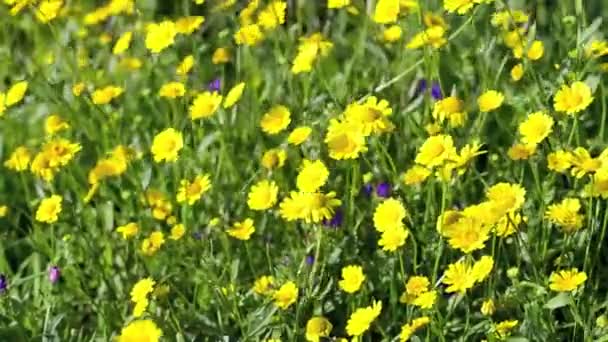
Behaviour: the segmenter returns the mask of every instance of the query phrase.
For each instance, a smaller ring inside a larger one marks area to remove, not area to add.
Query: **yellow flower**
[[[454,160],[457,155],[456,149],[455,149],[452,137],[448,135],[437,135],[427,138],[427,139],[420,148],[418,153],[415,159],[416,163],[423,165],[429,168],[443,164],[445,161]]]
[[[251,235],[255,232],[254,222],[250,217],[241,222],[234,222],[233,227],[227,230],[227,234],[237,239],[247,241],[245,240],[249,240]]]
[[[402,226],[391,228],[386,230],[382,232],[380,240],[378,241],[378,245],[385,251],[393,252],[399,247],[403,246],[406,240],[409,235],[409,231]]]
[[[516,82],[520,80],[521,80],[522,76],[523,78],[524,72],[523,64],[519,63],[513,67],[510,72],[512,80]]]
[[[286,154],[285,150],[275,148],[268,150],[263,154],[261,164],[267,169],[271,170],[276,168],[280,168],[283,166],[286,159]]]
[[[479,108],[481,112],[490,112],[499,108],[502,104],[504,100],[503,94],[497,91],[493,90],[489,90],[480,95],[477,101]]]
[[[513,212],[518,210],[524,205],[526,190],[518,184],[513,184],[502,182],[490,187],[486,193],[486,197],[492,202],[497,209],[503,212]]]
[[[185,226],[182,224],[175,224],[171,229],[171,230],[169,238],[173,240],[178,240],[182,238],[184,236],[185,232]]]
[[[148,277],[149,278],[144,278],[138,281],[133,287],[130,293],[130,297],[132,302],[136,303],[143,300],[147,299],[148,294],[152,292],[156,283],[153,279]]]
[[[171,82],[164,84],[159,91],[159,96],[162,97],[173,99],[184,96],[186,91],[184,84],[180,82]]]
[[[175,23],[171,21],[167,20],[160,23],[153,23],[149,24],[146,28],[147,34],[146,33],[145,43],[146,47],[153,53],[159,53],[174,43],[174,39],[177,33],[177,29]]]
[[[379,0],[376,4],[374,12],[373,17],[374,22],[382,24],[387,24],[396,22],[398,16],[400,11],[400,7],[399,0]]]
[[[444,228],[441,234],[448,238],[448,242],[451,247],[455,249],[459,249],[463,252],[468,254],[474,251],[485,247],[485,242],[489,239],[490,235],[491,227],[482,223],[479,219],[471,217],[462,217],[454,224]]]
[[[544,216],[551,221],[551,222],[560,226],[564,232],[571,233],[576,231],[582,228],[584,217],[579,213],[581,206],[579,199],[573,198],[566,198],[558,204],[553,204],[549,206]]]
[[[414,165],[403,174],[403,182],[407,185],[412,185],[419,184],[423,182],[431,175],[431,171],[425,167],[418,165]]]
[[[5,205],[0,205],[0,218],[6,217],[6,216],[8,212],[8,207]]]
[[[45,131],[47,135],[53,135],[62,130],[67,129],[71,126],[60,117],[60,116],[54,114],[48,116],[45,121]]]
[[[12,170],[19,172],[27,170],[32,157],[30,152],[28,148],[24,146],[19,146],[10,155],[9,159],[4,162],[4,166]]]
[[[450,96],[436,102],[433,109],[432,115],[434,119],[441,123],[446,120],[450,120],[454,116],[462,116],[466,117],[467,114],[464,108],[464,102],[455,96]]]
[[[510,147],[507,153],[510,159],[515,160],[526,160],[536,152],[536,144],[529,144],[517,143]]]
[[[60,11],[63,4],[63,0],[44,0],[40,2],[40,3],[36,12],[36,18],[42,23],[47,23],[56,18]]]
[[[544,54],[544,45],[542,41],[536,40],[531,43],[531,44],[528,50],[527,55],[528,58],[533,61],[539,60]]]
[[[496,308],[495,307],[494,301],[491,299],[486,299],[482,304],[481,309],[481,313],[486,316],[492,316],[494,313]]]
[[[399,338],[400,338],[400,342],[404,342],[409,340],[414,333],[421,328],[430,323],[430,318],[427,316],[423,316],[413,320],[413,321],[402,326]]]
[[[260,125],[265,133],[272,135],[279,133],[287,127],[291,121],[291,114],[288,108],[282,105],[276,105],[270,109],[267,113],[265,113],[261,120]]]
[[[450,13],[452,13],[457,12],[457,13],[462,15],[467,13],[472,9],[475,4],[475,0],[444,0],[443,5],[444,9]]]
[[[491,272],[493,268],[494,264],[494,259],[490,256],[482,256],[479,260],[474,263],[471,270],[471,274],[475,281],[476,282],[481,282],[485,280]]]
[[[205,19],[203,16],[186,16],[188,17],[183,17],[176,20],[175,24],[175,28],[178,33],[188,35],[192,34],[195,30],[199,28],[202,23],[204,23]]]
[[[569,270],[562,270],[557,272],[553,272],[550,276],[549,280],[550,284],[549,286],[551,290],[559,292],[571,292],[575,290],[582,284],[586,281],[587,277],[586,272],[579,272],[577,268],[573,268]]]
[[[125,69],[130,70],[136,70],[140,69],[143,63],[142,62],[139,58],[135,58],[131,57],[133,58],[125,58],[120,61],[120,66]]]
[[[525,121],[519,125],[519,131],[522,136],[522,141],[526,144],[537,144],[544,140],[552,131],[552,129],[554,122],[553,118],[541,111],[529,114]]]
[[[436,49],[438,49],[447,43],[447,39],[445,36],[446,28],[437,25],[428,28],[420,32],[413,36],[406,46],[407,49],[416,49],[420,48],[424,46],[430,46]]]
[[[433,290],[431,291],[425,292],[421,294],[413,300],[411,304],[415,306],[419,307],[423,309],[428,309],[432,308],[436,301],[437,297],[437,291]]]
[[[328,146],[330,158],[338,160],[347,159],[354,159],[358,158],[359,154],[368,150],[367,149],[363,125],[361,123],[350,121],[340,121],[335,119],[331,119],[326,136],[324,140]]]
[[[190,205],[192,205],[198,201],[204,193],[208,191],[211,187],[210,179],[208,174],[205,174],[196,176],[192,183],[185,179],[181,180],[179,189],[177,194],[176,199],[178,203],[182,203],[186,202]]]
[[[568,114],[573,115],[585,109],[590,105],[594,98],[593,98],[591,90],[584,82],[576,81],[571,86],[563,85],[554,97],[554,109],[559,112],[564,112]]]
[[[213,92],[205,91],[197,96],[194,100],[189,109],[191,119],[194,120],[202,118],[207,118],[213,115],[220,105],[222,101],[223,97],[217,92]]]
[[[180,76],[184,76],[188,74],[192,68],[194,64],[194,56],[192,55],[188,55],[182,60],[176,69],[176,74]]]
[[[303,220],[307,223],[317,223],[323,220],[327,220],[331,219],[334,213],[334,208],[341,205],[341,200],[335,198],[336,194],[332,192],[325,194],[318,192],[313,193],[307,192],[298,192],[292,191],[290,197],[284,198],[280,205],[280,214],[282,218],[288,221],[292,221],[298,219]]]
[[[329,175],[329,171],[328,170],[321,160],[311,161],[305,158],[302,163],[301,169],[297,176],[296,181],[297,186],[300,191],[305,192],[314,192],[321,188],[326,182]]]
[[[383,30],[382,39],[386,42],[392,43],[397,41],[401,38],[402,34],[402,30],[400,26],[396,25],[393,25]]]
[[[361,308],[356,309],[354,313],[352,313],[347,322],[346,331],[349,336],[359,336],[368,330],[372,322],[380,315],[382,308],[382,301],[374,301],[372,305],[367,307]]]
[[[132,39],[132,35],[133,35],[131,31],[126,31],[128,32],[123,33],[119,39],[118,39],[113,48],[113,54],[117,55],[121,54],[126,51],[129,47]]]
[[[122,329],[121,333],[118,337],[117,342],[139,342],[143,341],[150,342],[158,342],[162,336],[162,332],[156,325],[153,321],[149,320],[135,320],[137,321],[132,321],[129,325]]]
[[[393,198],[388,198],[380,203],[375,210],[373,218],[375,229],[379,232],[383,232],[387,230],[403,227],[403,219],[407,216],[407,212],[401,201]]]
[[[388,118],[392,113],[389,102],[385,100],[379,100],[374,96],[369,96],[363,104],[356,103],[356,102],[349,105],[344,112],[344,118],[348,121],[356,122],[363,126],[363,133],[366,137],[372,133],[379,134],[392,131],[394,127]]]
[[[577,147],[570,155],[570,162],[572,165],[571,174],[577,178],[581,178],[585,175],[589,173],[593,173],[600,169],[602,165],[602,156],[592,158],[589,152],[585,148],[581,147]]]
[[[511,330],[517,326],[519,322],[516,320],[505,320],[507,321],[502,321],[497,324],[494,328],[494,331],[497,337],[497,338],[502,340],[507,338],[511,333]]]
[[[212,63],[215,64],[221,64],[228,63],[230,60],[230,53],[228,49],[226,48],[220,47],[215,50],[212,56]]]
[[[126,240],[134,236],[138,233],[140,227],[136,224],[138,223],[131,222],[124,225],[120,226],[116,228],[116,231],[122,235],[122,238]]]
[[[108,86],[103,88],[95,90],[92,95],[92,100],[94,104],[107,104],[115,98],[119,96],[124,92],[124,88],[113,86]]]
[[[179,132],[172,128],[168,128],[163,131],[159,133],[154,137],[153,142],[151,149],[155,162],[159,162],[164,161],[169,162],[173,162],[177,160],[179,151],[183,148],[183,140],[181,132]]]
[[[342,279],[338,283],[339,287],[344,291],[348,293],[353,293],[357,292],[360,288],[366,277],[364,275],[362,267],[357,265],[350,265],[342,268]]]
[[[257,24],[250,24],[241,27],[234,35],[234,39],[237,45],[242,45],[253,46],[257,44],[263,40],[264,36],[260,28]]]
[[[264,9],[262,9],[258,15],[258,22],[264,29],[269,30],[273,29],[279,25],[285,23],[285,15],[287,7],[287,3],[284,1],[274,0],[267,5]]]
[[[287,141],[291,144],[296,145],[296,146],[301,144],[307,140],[310,135],[313,129],[307,126],[299,126],[294,129],[289,135]]]
[[[342,8],[350,5],[351,4],[351,0],[328,0],[328,2],[327,6],[329,9]]]
[[[159,231],[155,231],[150,234],[149,237],[143,240],[141,246],[141,250],[144,255],[150,256],[155,254],[165,242],[164,236],[163,232]]]
[[[522,221],[522,218],[520,214],[516,214],[514,215],[510,214],[506,214],[499,220],[494,228],[497,236],[502,237],[507,237],[515,233],[518,227]]]
[[[298,297],[298,289],[295,283],[290,281],[281,286],[278,290],[274,292],[273,297],[276,306],[284,310],[290,306],[295,303]]]
[[[300,43],[298,46],[298,52],[292,63],[291,73],[298,74],[311,71],[314,63],[317,60],[318,56],[326,56],[333,47],[333,43],[325,39],[322,34],[317,32],[312,34],[309,36],[300,38]]]
[[[224,108],[229,108],[233,106],[241,97],[245,88],[245,84],[246,83],[242,82],[230,89],[230,90],[227,94],[224,100],[223,107]]]
[[[54,195],[43,199],[39,205],[35,217],[37,221],[45,223],[53,223],[57,221],[59,213],[61,213],[62,209],[62,197],[58,195]]]
[[[310,342],[319,342],[323,338],[327,338],[329,335],[333,327],[331,323],[327,319],[323,317],[314,317],[309,319],[306,325],[306,340]]]
[[[272,293],[273,289],[272,287],[274,283],[274,278],[273,276],[263,275],[265,276],[261,276],[255,280],[254,284],[253,289],[254,292],[260,295],[267,295]]]
[[[26,92],[28,88],[28,81],[20,81],[10,87],[6,94],[4,103],[6,107],[10,107],[18,103],[23,99]]]
[[[255,210],[265,210],[271,208],[277,202],[278,187],[274,181],[263,180],[252,186],[249,192],[248,197],[247,203],[250,209]]]
[[[142,316],[145,312],[145,311],[148,307],[149,303],[149,301],[147,298],[143,298],[143,299],[135,303],[135,305],[133,309],[133,317],[138,318]]]
[[[423,276],[411,276],[408,280],[405,286],[406,288],[406,299],[414,299],[429,290],[430,283],[427,277]],[[410,300],[406,300],[406,302],[410,302]]]
[[[464,262],[466,261],[460,260],[455,263],[448,265],[448,269],[445,271],[442,283],[448,285],[446,289],[447,294],[448,293],[456,292],[465,293],[468,289],[472,288],[475,283],[475,279],[471,272],[471,267]]]

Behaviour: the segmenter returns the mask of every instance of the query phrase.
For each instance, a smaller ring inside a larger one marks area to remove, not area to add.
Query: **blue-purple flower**
[[[0,274],[0,294],[4,294],[7,291],[8,287],[8,282],[6,277],[4,274]]]
[[[343,219],[343,213],[341,209],[337,209],[334,214],[332,218],[328,220],[326,219],[323,220],[323,224],[328,227],[332,228],[336,228],[340,226],[341,226]]]
[[[219,78],[216,78],[208,84],[208,90],[211,91],[220,91],[221,87],[221,82]]]
[[[49,270],[48,274],[48,278],[51,283],[54,284],[60,279],[61,272],[60,271],[59,267],[55,266],[52,266]]]
[[[441,100],[443,97],[440,84],[437,82],[433,82],[431,89],[431,96],[436,100]]]
[[[389,183],[383,182],[376,186],[376,194],[377,196],[382,198],[386,198],[390,197],[391,191],[391,186]]]

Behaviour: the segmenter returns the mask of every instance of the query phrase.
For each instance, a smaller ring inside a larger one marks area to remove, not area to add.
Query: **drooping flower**
[[[300,145],[306,141],[309,137],[312,132],[312,128],[311,128],[307,126],[299,126],[292,130],[292,131],[289,135],[287,141],[291,144],[296,146]]]
[[[374,226],[378,232],[383,232],[387,230],[401,227],[404,225],[403,220],[407,215],[407,212],[401,201],[393,198],[390,198],[383,201],[376,207],[373,218]]]
[[[271,30],[275,28],[279,25],[284,24],[287,5],[286,1],[273,0],[264,8],[259,12],[258,17],[258,23],[266,30]]]
[[[116,228],[116,231],[121,234],[123,239],[128,239],[134,236],[138,233],[139,229],[139,227],[137,223],[131,222],[124,225],[120,226]]]
[[[330,192],[326,194],[318,192],[311,193],[309,192],[298,192],[292,191],[289,196],[283,200],[280,205],[280,213],[281,217],[288,221],[292,221],[298,219],[303,220],[308,223],[312,222],[315,223],[325,220],[331,219],[334,213],[334,208],[339,206],[342,204],[341,200],[335,198],[335,192]]]
[[[321,160],[317,160],[313,161],[306,159],[304,159],[300,170],[297,176],[296,181],[297,186],[299,191],[306,192],[315,192],[321,188],[326,182],[329,175],[329,171],[325,165]]]
[[[385,251],[393,252],[398,248],[404,245],[406,240],[409,235],[409,231],[403,226],[392,228],[382,231],[380,239],[377,244]]]
[[[541,111],[529,114],[525,121],[519,125],[519,131],[522,136],[522,141],[526,144],[537,144],[541,142],[551,133],[554,122],[553,118]]]
[[[306,331],[305,336],[307,341],[312,342],[319,342],[323,338],[327,338],[331,332],[333,327],[331,323],[327,319],[323,317],[314,317],[309,319],[306,325]]]
[[[175,28],[178,33],[186,35],[190,35],[196,30],[204,23],[205,19],[203,16],[188,16],[177,19],[175,23]]]
[[[126,31],[128,32],[123,33],[120,37],[116,42],[113,48],[112,53],[116,55],[119,55],[123,53],[129,48],[131,41],[133,33],[130,31]]]
[[[404,342],[409,340],[413,334],[421,328],[425,326],[430,323],[430,318],[427,316],[423,316],[413,320],[409,323],[402,326],[401,331],[399,336],[400,342]]]
[[[164,84],[159,91],[159,96],[161,97],[173,99],[184,96],[186,91],[185,86],[183,83],[179,82],[170,82],[165,84]]]
[[[256,293],[260,295],[268,295],[272,293],[273,291],[273,285],[275,281],[274,276],[264,275],[256,279],[254,283],[253,290]]]
[[[245,82],[241,82],[230,89],[225,98],[223,104],[223,108],[229,108],[233,106],[238,102],[242,95],[245,88]]]
[[[4,166],[12,170],[19,172],[27,170],[32,157],[30,152],[28,148],[24,146],[19,146],[10,154],[9,158],[4,162]]]
[[[195,60],[193,55],[189,55],[185,57],[184,58],[177,67],[176,70],[176,74],[180,76],[184,76],[188,74],[194,65]]]

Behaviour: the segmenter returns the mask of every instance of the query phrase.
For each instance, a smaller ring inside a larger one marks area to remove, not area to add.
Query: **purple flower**
[[[0,274],[0,294],[4,294],[6,291],[8,287],[8,282],[5,275],[4,274]]]
[[[209,83],[208,87],[209,91],[219,91],[221,87],[221,82],[219,78],[217,78],[215,79]]]
[[[49,270],[48,276],[49,280],[52,284],[54,284],[59,280],[61,273],[59,267],[55,266],[52,266]]]
[[[343,213],[341,209],[337,209],[333,217],[329,220],[324,219],[323,222],[324,225],[331,228],[336,228],[340,226],[341,226],[343,219]]]
[[[431,89],[431,96],[436,100],[441,100],[443,97],[440,85],[438,82],[433,82]]]
[[[364,184],[361,190],[365,195],[370,196],[373,190],[373,186],[370,184]]]
[[[315,261],[315,260],[314,256],[310,255],[307,255],[305,260],[308,265],[312,265]]]
[[[426,91],[428,85],[426,79],[420,79],[417,84],[414,94],[414,98],[418,96],[425,91]]]
[[[379,184],[378,184],[376,188],[376,193],[378,197],[385,198],[389,197],[391,193],[391,187],[389,183],[383,182]]]

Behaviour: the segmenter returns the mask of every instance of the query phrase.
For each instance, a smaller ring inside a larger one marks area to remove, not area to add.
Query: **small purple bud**
[[[362,188],[362,190],[361,190],[366,196],[370,196],[373,190],[373,186],[370,184],[365,184]]]
[[[436,100],[440,100],[444,97],[443,96],[440,85],[438,82],[433,82],[431,89],[431,96]]]
[[[202,233],[198,231],[192,233],[192,237],[197,240],[201,240],[202,238]]]
[[[8,287],[8,282],[5,275],[4,274],[0,274],[0,295],[5,293]]]
[[[323,220],[323,224],[328,227],[332,228],[336,228],[340,226],[341,226],[343,219],[343,213],[341,209],[337,209],[333,217],[329,220]]]
[[[306,258],[306,262],[308,265],[312,265],[315,261],[315,260],[314,256],[310,255],[309,254]]]
[[[384,182],[379,184],[378,184],[376,188],[376,193],[378,197],[385,198],[389,197],[391,193],[391,187],[389,183]]]
[[[48,276],[49,280],[52,284],[54,284],[59,280],[61,273],[60,275],[60,271],[59,267],[55,266],[52,266],[49,270]]]
[[[219,78],[217,78],[215,79],[209,83],[208,87],[209,91],[219,91],[221,87],[221,82]]]
[[[414,97],[417,97],[427,89],[428,84],[426,80],[427,79],[420,79],[417,84],[416,89],[414,93]]]

